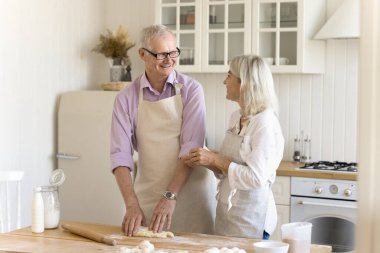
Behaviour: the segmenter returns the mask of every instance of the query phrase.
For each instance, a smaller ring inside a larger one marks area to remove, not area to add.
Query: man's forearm
[[[128,168],[126,167],[119,167],[115,169],[114,174],[121,193],[126,207],[138,204],[138,200],[133,188],[133,184],[131,174]]]
[[[167,187],[167,190],[171,191],[177,194],[178,195],[183,187],[186,183],[191,174],[193,169],[184,164],[183,160],[179,159],[177,161],[177,165],[176,170],[174,176]]]

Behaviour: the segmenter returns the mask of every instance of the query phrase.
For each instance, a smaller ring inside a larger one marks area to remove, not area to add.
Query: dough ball
[[[214,247],[210,248],[204,251],[204,253],[220,253],[220,250],[218,248]]]
[[[141,242],[138,246],[138,248],[142,249],[144,252],[144,250],[147,251],[143,253],[148,253],[154,250],[154,245],[150,243],[150,241],[145,240]]]

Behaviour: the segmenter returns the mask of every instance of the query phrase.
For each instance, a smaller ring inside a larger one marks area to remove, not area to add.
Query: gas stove
[[[317,162],[307,163],[303,166],[298,168],[301,169],[318,170],[322,170],[326,171],[326,170],[330,171],[349,172],[358,172],[357,163],[352,163],[335,161],[333,162],[323,161],[319,161]]]

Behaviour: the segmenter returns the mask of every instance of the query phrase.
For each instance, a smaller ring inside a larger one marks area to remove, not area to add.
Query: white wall
[[[151,0],[134,1],[130,0],[83,0],[79,1],[69,0],[62,1],[56,0],[0,0],[0,28],[1,33],[0,47],[0,169],[24,170],[26,174],[22,187],[23,191],[23,226],[30,224],[30,208],[32,187],[47,184],[50,172],[55,169],[57,104],[61,93],[72,90],[98,89],[100,83],[108,79],[108,70],[103,56],[90,52],[98,38],[99,34],[104,32],[105,28],[114,29],[120,24],[124,25],[136,41],[141,28],[154,22],[154,5]],[[292,149],[292,140],[301,129],[312,138],[312,159],[356,161],[356,131],[358,42],[354,40],[343,40],[327,42],[326,75],[275,75],[275,82],[280,101],[281,111],[280,119],[286,140],[285,158],[290,160]],[[237,107],[232,103],[225,100],[224,74],[191,74],[203,83],[206,96],[208,144],[214,148],[218,148],[222,140],[229,114]],[[130,52],[132,63],[132,76],[137,77],[143,70],[143,65],[137,55],[137,47],[133,47]]]
[[[22,186],[22,225],[30,224],[30,216],[32,188],[39,185],[46,185],[51,171],[55,168],[57,107],[60,94],[66,91],[73,90],[96,89],[106,70],[103,65],[104,58],[90,51],[98,39],[99,33],[104,30],[105,18],[105,2],[101,0],[83,0],[79,1],[71,0],[35,0],[31,1],[15,0],[0,0],[0,98],[0,170],[22,170],[26,172]]]

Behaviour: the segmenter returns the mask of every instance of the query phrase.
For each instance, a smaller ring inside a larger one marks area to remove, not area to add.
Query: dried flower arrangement
[[[102,54],[108,58],[112,58],[115,64],[116,60],[122,61],[118,64],[129,66],[131,65],[130,59],[128,55],[128,50],[136,45],[131,39],[129,33],[120,25],[117,30],[113,33],[111,30],[107,30],[105,35],[101,34],[99,40],[100,40],[99,44],[95,46],[92,51]]]

